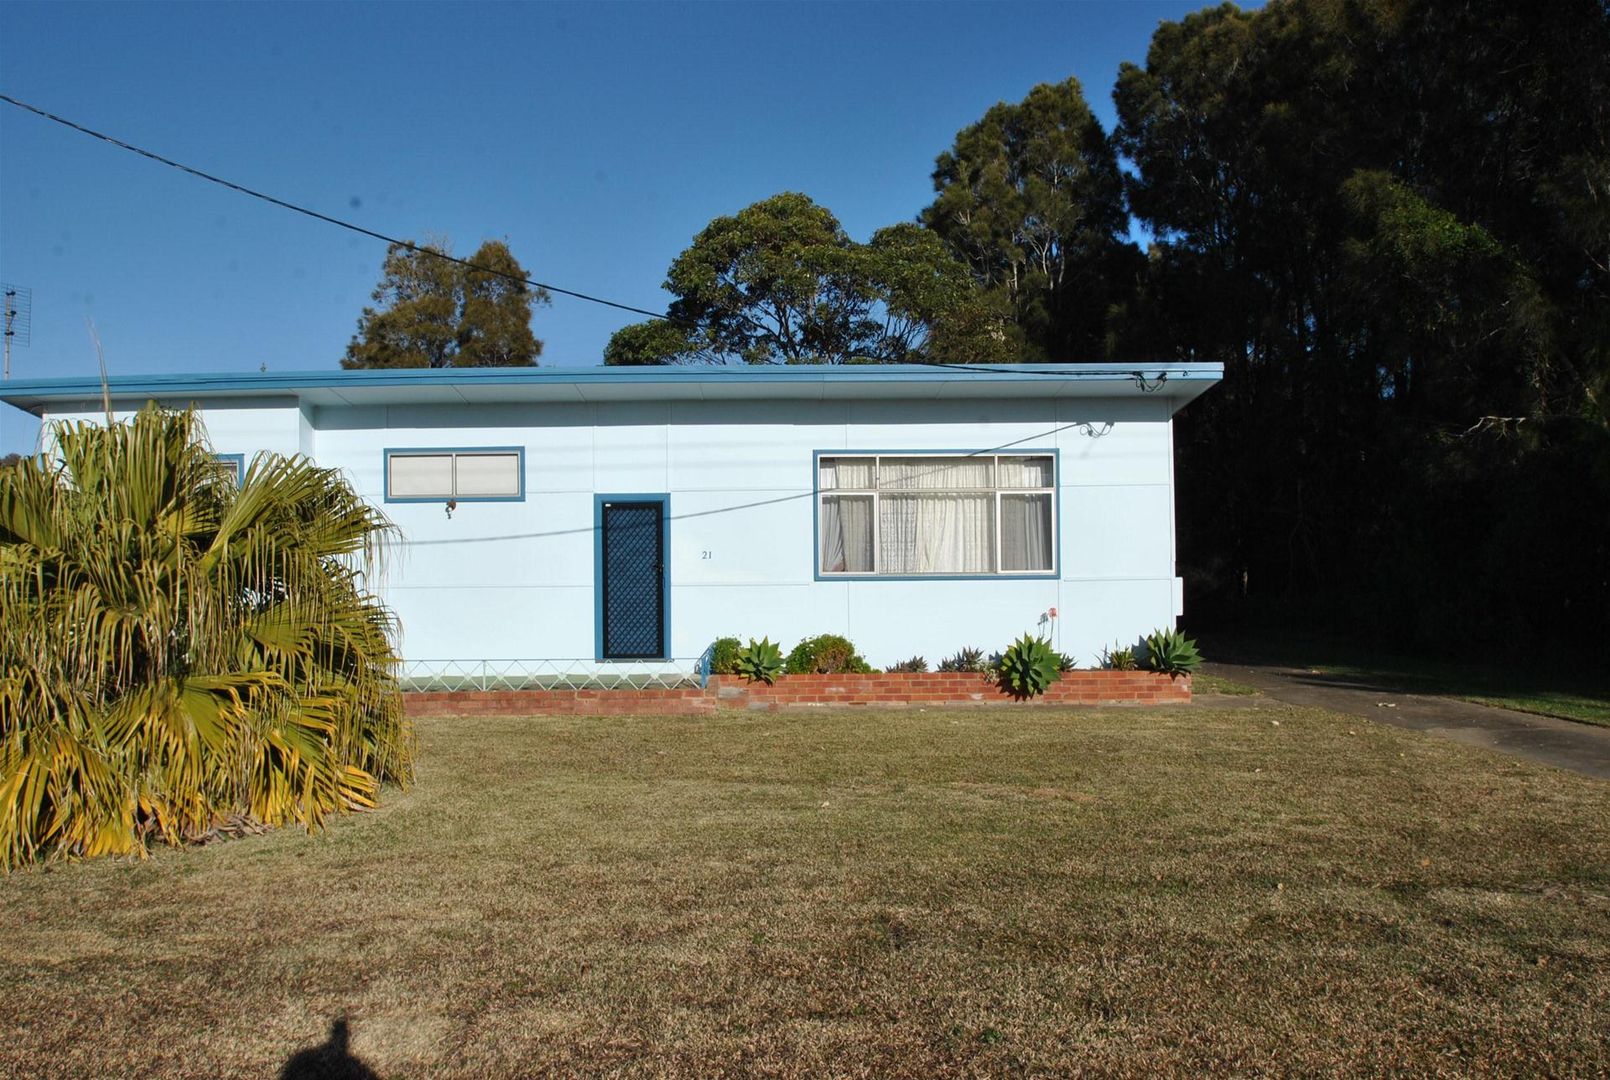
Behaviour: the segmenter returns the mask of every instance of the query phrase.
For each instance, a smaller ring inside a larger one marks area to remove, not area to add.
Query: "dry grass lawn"
[[[767,714],[655,720],[519,719],[426,722],[418,787],[312,838],[285,832],[127,862],[62,865],[1,878],[0,1074],[14,1076],[270,1077],[347,1016],[355,1055],[383,1078],[557,1075],[965,1076],[1206,1073],[1606,1074],[1610,1057],[1610,785],[1351,718],[1262,704],[1242,709]]]

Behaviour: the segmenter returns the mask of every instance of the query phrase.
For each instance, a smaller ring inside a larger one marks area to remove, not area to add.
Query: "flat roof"
[[[394,369],[195,373],[109,377],[104,388],[113,400],[203,401],[216,398],[289,397],[319,407],[401,404],[776,399],[813,400],[876,399],[934,399],[1152,396],[1167,399],[1175,411],[1222,378],[1221,363],[1150,363],[1138,364],[907,365],[903,364],[804,365]],[[104,392],[100,378],[14,380],[0,385],[0,400],[38,415],[57,407],[99,406]]]

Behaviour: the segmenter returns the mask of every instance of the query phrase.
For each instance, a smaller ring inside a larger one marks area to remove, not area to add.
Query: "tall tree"
[[[995,104],[981,120],[958,133],[953,147],[939,156],[933,175],[936,197],[920,218],[972,272],[981,286],[1002,298],[1021,333],[1025,359],[1064,361],[1099,359],[1109,351],[1107,337],[1110,308],[1123,301],[1142,263],[1138,249],[1122,240],[1127,228],[1122,179],[1113,145],[1089,108],[1077,79],[1036,86],[1020,104]]]
[[[1566,569],[1602,566],[1610,555],[1610,433],[1602,398],[1610,379],[1610,228],[1610,10],[1599,0],[1568,0],[1524,10],[1498,0],[1288,0],[1251,13],[1227,4],[1159,25],[1144,66],[1123,65],[1115,91],[1118,148],[1135,164],[1130,206],[1156,236],[1143,301],[1174,355],[1223,361],[1226,381],[1180,420],[1180,546],[1201,600],[1240,594],[1399,635],[1561,633],[1565,628],[1610,630],[1610,575]]]
[[[341,365],[346,368],[412,368],[533,366],[543,347],[530,326],[533,305],[550,302],[548,291],[524,284],[525,272],[502,241],[487,241],[469,259],[473,269],[437,256],[451,253],[446,243],[393,244],[388,250],[373,298],[378,307],[365,307]]]
[[[865,245],[851,240],[831,212],[799,193],[783,193],[711,222],[672,263],[664,286],[676,295],[667,321],[631,325],[616,333],[605,353],[606,364],[634,364],[706,361],[795,364],[918,360],[935,353],[978,361],[1003,359],[1005,333],[990,334],[1002,324],[970,282],[965,268],[914,225],[882,229]]]

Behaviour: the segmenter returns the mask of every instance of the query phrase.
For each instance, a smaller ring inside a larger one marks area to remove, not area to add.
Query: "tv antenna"
[[[27,347],[31,340],[31,309],[32,289],[0,282],[0,290],[3,290],[4,350],[3,378],[9,380],[11,372],[11,354],[14,342],[21,347]]]

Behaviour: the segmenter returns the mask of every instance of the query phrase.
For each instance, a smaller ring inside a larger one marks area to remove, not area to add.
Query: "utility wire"
[[[658,319],[668,319],[665,314],[540,282],[485,266],[354,224],[252,189],[152,152],[17,99],[0,92],[0,100],[44,118],[100,140],[196,177],[280,207],[357,233],[481,272],[558,294]]]
[[[406,240],[399,239],[238,184],[95,130],[1,92],[0,100],[38,116],[198,178],[311,218],[369,237],[477,271],[550,292],[665,321],[681,323],[666,314],[555,286],[479,264]],[[1031,364],[1018,364],[987,367],[914,360],[910,364],[943,369],[1001,374],[1004,367],[1015,373],[1061,377],[1061,373],[1042,370]],[[1133,379],[1143,392],[1155,392],[1166,380],[1168,376],[1160,371],[1156,380],[1148,380],[1141,370],[1115,366],[1112,373]]]

